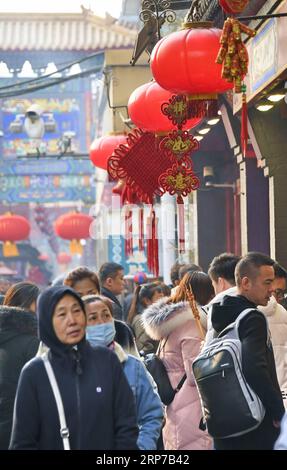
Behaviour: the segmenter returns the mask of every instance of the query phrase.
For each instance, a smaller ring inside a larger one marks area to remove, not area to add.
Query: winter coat
[[[142,320],[142,314],[137,314],[133,319],[131,325],[135,335],[136,344],[139,352],[145,354],[151,353],[155,353],[157,349],[158,345],[158,341],[154,341],[153,339],[148,336],[143,325]]]
[[[2,306],[0,308],[0,449],[8,449],[12,425],[13,410],[18,380],[22,368],[30,359],[36,355],[39,343],[37,336],[37,320],[35,314],[16,307]]]
[[[119,361],[115,354],[107,348],[102,347],[92,348],[84,337],[77,345],[71,346],[63,343],[57,338],[52,324],[52,320],[55,307],[61,298],[67,295],[75,296],[84,311],[82,300],[70,287],[51,287],[41,294],[38,301],[39,333],[40,338],[50,350],[48,354],[58,385],[62,399],[69,434],[70,446],[72,450],[102,450],[137,449],[136,443],[138,434],[134,398]],[[22,370],[17,391],[13,421],[10,449],[20,449],[59,450],[63,449],[63,443],[60,434],[59,418],[55,400],[42,359],[38,357],[31,360]]]
[[[127,355],[119,344],[115,342],[114,345],[114,351],[123,365],[125,374],[129,384],[133,392],[135,399],[137,415],[137,420],[139,428],[139,434],[137,442],[138,448],[142,450],[156,450],[157,443],[161,429],[163,417],[163,408],[156,389],[156,386],[149,374],[140,360],[131,355]]]
[[[214,331],[213,328],[211,320],[211,311],[213,304],[218,303],[220,303],[226,295],[232,296],[236,296],[238,293],[237,288],[238,287],[235,286],[218,293],[207,305],[203,306],[203,310],[207,312],[207,331],[205,339],[205,344],[208,344],[213,338]]]
[[[165,364],[172,387],[175,388],[186,372],[187,378],[182,387],[176,394],[173,401],[166,409],[166,423],[163,429],[163,441],[165,450],[207,450],[211,448],[211,440],[207,433],[199,429],[202,414],[200,401],[192,371],[192,362],[199,352],[202,339],[201,338],[191,310],[187,302],[168,303],[166,298],[158,301],[150,306],[142,313],[144,326],[149,336],[156,340],[161,340],[161,349],[160,356]],[[206,315],[199,307],[202,327],[206,330]]]
[[[279,437],[276,442],[274,448],[274,450],[287,450],[287,413],[285,412],[284,416],[281,422],[280,433]]]
[[[262,306],[258,306],[258,309],[263,312],[267,319],[270,331],[275,360],[278,382],[281,390],[285,411],[287,408],[287,312],[284,307],[277,302],[273,295],[266,307]]]
[[[256,305],[251,302],[243,296],[225,296],[221,304],[213,304],[211,316],[213,328],[218,333],[235,320],[244,309],[250,308],[254,308],[254,312],[250,312],[241,322],[239,328],[239,336],[242,343],[242,370],[247,382],[259,397],[264,405],[266,412],[263,422],[254,430],[238,437],[214,440],[215,448],[225,450],[231,449],[240,450],[250,449],[255,450],[272,449],[275,441],[278,436],[278,429],[273,424],[273,420],[280,421],[284,413],[284,408],[279,385],[277,379],[274,357],[271,343],[266,326],[266,320],[263,314],[256,309]]]
[[[114,318],[119,320],[123,320],[124,315],[123,314],[123,309],[117,297],[108,289],[104,287],[102,287],[101,290],[101,295],[106,297],[112,301],[112,305],[113,315]]]

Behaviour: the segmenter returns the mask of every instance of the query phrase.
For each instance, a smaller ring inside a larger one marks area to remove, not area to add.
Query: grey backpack
[[[249,432],[258,427],[262,421],[265,415],[265,410],[262,403],[259,398],[247,383],[242,371],[242,346],[238,332],[240,321],[254,309],[248,308],[243,311],[234,322],[226,327],[219,335],[204,346],[200,353],[193,362],[193,371],[201,401],[208,432],[212,437],[221,439],[238,436]],[[267,322],[266,327],[268,332]]]

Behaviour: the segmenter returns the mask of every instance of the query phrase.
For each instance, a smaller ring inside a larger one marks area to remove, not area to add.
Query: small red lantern
[[[108,158],[112,155],[116,147],[117,147],[121,144],[126,144],[126,137],[123,133],[119,135],[109,135],[98,138],[94,140],[90,148],[90,158],[93,164],[97,167],[107,170],[107,162]]]
[[[64,214],[58,218],[54,224],[55,233],[60,237],[67,240],[71,240],[70,247],[71,254],[80,254],[81,256],[83,250],[81,245],[80,240],[89,238],[89,231],[93,218],[85,214],[72,212],[72,213]]]
[[[183,94],[187,94],[190,102],[190,116],[199,117],[216,115],[216,101],[218,93],[222,93],[232,88],[232,84],[228,83],[222,78],[220,65],[216,63],[216,59],[220,46],[221,29],[213,28],[211,23],[205,23],[201,26],[197,22],[194,28],[192,23],[187,23],[187,29],[169,34],[160,40],[153,49],[151,57],[151,68],[155,79],[162,87],[175,93]]]
[[[167,116],[162,113],[162,105],[172,99],[173,93],[163,88],[154,80],[135,89],[130,96],[128,103],[128,107],[129,115],[134,124],[142,129],[156,133],[169,132],[177,128]],[[182,129],[190,129],[195,126],[200,122],[200,118],[189,119]]]
[[[48,254],[44,253],[40,255],[39,254],[38,259],[41,261],[45,261],[45,262],[49,260],[49,258]]]
[[[219,4],[223,10],[227,13],[232,14],[238,14],[242,12],[248,4],[249,2],[249,0],[219,0]]]
[[[3,256],[10,257],[19,255],[19,253],[15,243],[15,241],[19,241],[28,238],[30,231],[30,223],[25,217],[8,213],[0,216],[0,241],[4,242],[3,247]]]
[[[70,254],[64,252],[60,252],[57,256],[57,260],[59,264],[69,264],[71,261],[72,260],[71,255],[68,255]]]

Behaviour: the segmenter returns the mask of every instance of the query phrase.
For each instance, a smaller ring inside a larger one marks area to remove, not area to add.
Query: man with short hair
[[[223,253],[213,258],[208,270],[208,274],[211,279],[214,290],[216,295],[207,305],[203,307],[203,310],[207,312],[208,317],[207,322],[207,332],[205,340],[205,343],[208,343],[213,337],[213,330],[211,322],[211,316],[210,311],[213,304],[221,301],[225,295],[237,295],[237,290],[235,280],[235,268],[237,264],[240,259],[240,257],[231,253]]]
[[[119,301],[117,297],[122,294],[125,286],[124,275],[124,268],[119,264],[112,262],[108,262],[103,264],[100,268],[99,272],[99,276],[101,287],[101,294],[104,296],[109,298],[112,302],[114,318],[121,320],[123,319],[123,311],[122,306]]]
[[[235,287],[235,268],[237,264],[240,259],[240,257],[231,253],[223,253],[213,258],[208,270],[208,274],[211,278],[214,289],[216,295],[226,291],[227,295],[227,290]]]
[[[275,277],[273,284],[273,290],[272,295],[267,305],[268,306],[258,306],[258,309],[266,316],[271,334],[271,337],[274,354],[278,380],[282,395],[284,406],[287,411],[287,313],[284,307],[279,303],[284,299],[284,295],[286,290],[286,283],[287,273],[285,269],[276,262],[274,266]]]
[[[272,449],[279,433],[280,421],[284,413],[284,407],[277,379],[273,352],[265,317],[257,308],[258,304],[266,306],[272,294],[274,277],[274,262],[269,256],[255,252],[250,252],[237,263],[235,270],[235,276],[238,296],[224,296],[222,302],[213,305],[211,316],[212,325],[217,334],[237,319],[241,312],[248,308],[254,309],[240,321],[239,330],[239,336],[242,343],[242,368],[245,379],[249,385],[259,397],[266,410],[265,418],[257,428],[245,434],[236,437],[221,439],[214,439],[215,448],[225,450],[240,450],[251,449],[255,450]],[[218,400],[224,400],[224,397],[218,397]]]

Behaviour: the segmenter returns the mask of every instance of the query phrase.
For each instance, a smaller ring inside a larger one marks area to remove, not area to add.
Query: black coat
[[[64,295],[68,294],[74,296],[82,306],[82,301],[74,291],[68,287],[52,287],[40,295],[38,304],[39,326],[40,339],[50,348],[49,356],[61,394],[68,429],[71,449],[104,450],[137,449],[136,443],[138,434],[135,405],[132,391],[129,386],[122,367],[116,355],[107,348],[100,347],[92,348],[84,338],[74,347],[61,343],[55,334],[52,324],[52,319],[55,306]],[[60,433],[59,418],[53,393],[41,358],[37,357],[30,361],[24,368],[21,374],[17,392],[10,449],[21,449],[60,450],[64,448]]]
[[[248,383],[259,397],[264,405],[266,412],[265,418],[258,428],[244,435],[232,438],[222,439],[215,439],[215,445],[216,449],[272,449],[278,434],[278,429],[274,427],[272,420],[280,421],[284,413],[284,406],[277,378],[273,351],[271,342],[267,335],[266,320],[263,314],[256,309],[256,305],[251,302],[243,296],[232,297],[230,296],[225,296],[221,304],[214,304],[212,310],[211,317],[213,328],[218,332],[222,331],[225,327],[234,321],[244,309],[250,308],[254,308],[254,312],[252,312],[240,322],[239,330],[239,334],[242,344],[242,367],[243,373]]]
[[[12,425],[13,408],[18,380],[22,368],[30,359],[36,355],[39,344],[37,336],[37,320],[34,314],[16,307],[0,306],[0,449],[8,449]]]
[[[104,287],[102,287],[101,290],[101,294],[106,297],[110,299],[112,301],[113,317],[118,320],[123,320],[124,315],[123,313],[123,309],[117,297],[108,289]]]

